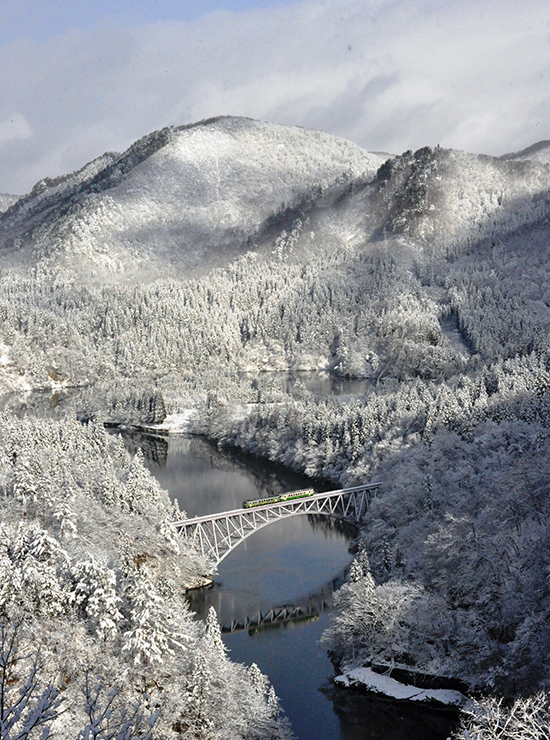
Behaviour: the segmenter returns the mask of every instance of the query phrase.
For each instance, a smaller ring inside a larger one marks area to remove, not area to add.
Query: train
[[[278,496],[276,496],[258,499],[245,500],[242,504],[242,508],[251,508],[271,504],[282,503],[286,501],[308,497],[315,494],[315,490],[312,488],[305,489],[288,492]]]

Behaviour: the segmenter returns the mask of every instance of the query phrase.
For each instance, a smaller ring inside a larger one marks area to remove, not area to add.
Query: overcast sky
[[[167,125],[188,123],[219,114],[243,115],[270,121],[316,128],[353,140],[368,149],[400,152],[432,144],[494,154],[520,149],[542,139],[550,139],[550,2],[546,0],[239,0],[155,0],[0,0],[0,192],[24,193],[40,178],[73,170],[107,150],[122,151],[138,137]]]

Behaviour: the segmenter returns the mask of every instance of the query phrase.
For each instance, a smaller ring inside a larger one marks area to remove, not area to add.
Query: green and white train
[[[242,504],[243,508],[249,508],[266,505],[280,503],[291,500],[309,497],[315,494],[315,490],[311,488],[288,492],[278,496],[257,499],[245,500]]]

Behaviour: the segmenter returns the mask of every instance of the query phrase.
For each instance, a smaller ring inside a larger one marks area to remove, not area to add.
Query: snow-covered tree
[[[550,723],[550,702],[548,696],[545,692],[540,692],[528,697],[520,697],[510,703],[505,703],[502,698],[485,698],[472,701],[461,711],[461,717],[460,726],[453,736],[454,740],[547,740]]]
[[[4,740],[36,740],[49,737],[52,724],[64,710],[62,699],[59,689],[52,684],[41,684],[40,667],[40,653],[35,650],[29,652],[20,645],[21,623],[10,624],[0,623],[0,737]]]
[[[85,613],[99,638],[105,642],[117,635],[118,625],[123,617],[119,609],[122,599],[117,595],[116,586],[116,576],[114,572],[90,556],[87,560],[79,562],[72,566],[71,573],[74,585],[69,597],[72,604],[73,604]]]
[[[139,569],[135,568],[127,577],[126,595],[131,609],[130,614],[130,627],[124,634],[123,652],[128,652],[133,659],[134,664],[148,665],[163,662],[165,656],[173,655],[172,642],[177,640],[179,636],[173,633],[170,626],[163,599],[157,592],[146,567],[142,565]]]

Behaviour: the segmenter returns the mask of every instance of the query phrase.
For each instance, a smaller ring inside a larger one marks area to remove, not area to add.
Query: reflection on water
[[[317,396],[362,396],[373,388],[376,384],[376,380],[362,379],[351,379],[339,377],[328,373],[304,372],[296,372],[288,375],[285,380],[285,392],[292,394],[300,393],[303,386],[304,388],[311,393]]]
[[[292,605],[306,605],[316,594],[328,601],[333,589],[329,586],[334,581],[342,581],[342,575],[350,563],[349,540],[339,532],[313,530],[305,515],[278,521],[255,533],[221,563],[214,587],[202,593],[192,596],[192,605],[203,616],[211,605],[215,607],[221,624],[242,620],[261,611],[265,612],[275,606]]]
[[[357,691],[338,688],[333,683],[321,689],[326,698],[332,702],[333,709],[340,722],[341,737],[347,740],[423,740],[447,740],[457,723],[457,711],[453,709],[431,709],[374,697]]]
[[[241,507],[244,500],[281,494],[286,491],[312,486],[310,479],[264,460],[227,450],[220,450],[216,445],[201,437],[148,438],[143,435],[133,435],[128,444],[142,447],[149,469],[171,496],[177,498],[180,506],[190,517],[225,511]]]
[[[230,621],[222,624],[222,633],[229,633],[246,630],[251,634],[264,629],[286,627],[289,623],[293,623],[316,620],[324,612],[330,608],[333,594],[344,582],[348,570],[347,568],[315,592],[299,598],[295,603],[275,606],[250,614],[243,618],[238,619],[234,618]],[[191,600],[192,608],[202,616],[205,616],[208,599],[203,598],[198,609],[195,605],[195,601]]]
[[[327,612],[321,614],[318,620],[302,624],[290,624],[284,628],[257,632],[251,636],[245,631],[224,635],[224,641],[229,650],[231,659],[248,664],[255,662],[269,678],[292,725],[293,731],[299,740],[347,740],[347,736],[341,732],[340,721],[334,712],[332,700],[322,692],[320,688],[329,688],[332,683],[333,668],[324,647],[319,644],[320,637],[327,625],[328,616]]]
[[[145,435],[137,432],[130,434],[123,434],[126,447],[131,454],[135,454],[139,448],[142,451],[145,459],[148,463],[164,468],[167,463],[169,442],[167,438],[161,436]]]

